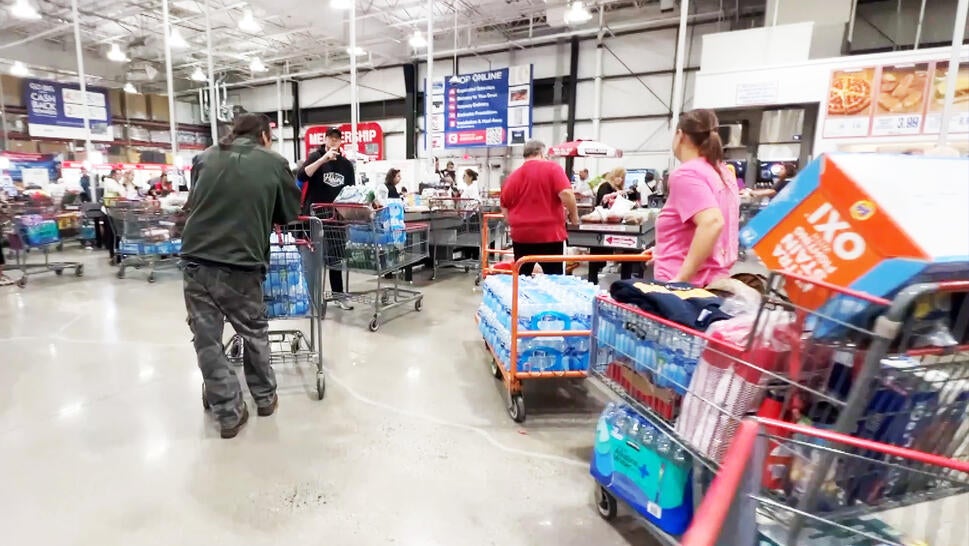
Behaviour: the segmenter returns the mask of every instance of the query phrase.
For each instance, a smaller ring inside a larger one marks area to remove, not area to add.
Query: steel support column
[[[566,129],[566,141],[571,141],[575,139],[575,127],[577,99],[578,73],[578,67],[580,43],[578,37],[572,37],[570,44],[570,58],[568,88],[568,107]],[[565,169],[571,179],[574,162],[574,158],[568,157],[565,162]]]

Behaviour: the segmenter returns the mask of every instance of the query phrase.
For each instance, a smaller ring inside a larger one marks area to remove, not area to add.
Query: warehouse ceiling
[[[169,0],[172,25],[188,44],[172,51],[177,90],[199,86],[189,78],[198,67],[207,72],[206,11],[211,29],[214,71],[218,80],[238,83],[266,81],[281,75],[300,77],[345,72],[349,63],[349,11],[332,8],[329,0],[252,0],[245,2],[230,0]],[[565,24],[566,0],[453,0],[432,2],[437,55],[466,54],[500,48],[525,48],[539,40],[581,31],[594,34],[598,28],[598,9],[602,10],[606,29],[632,25],[668,22],[677,16],[669,0],[630,0],[586,2],[594,15],[587,23]],[[78,0],[82,42],[85,49],[85,70],[94,82],[112,86],[131,82],[146,90],[164,90],[165,82],[161,0]],[[24,61],[37,76],[70,78],[77,73],[70,0],[2,0],[4,9],[0,11],[0,69],[7,70],[13,61]],[[357,44],[364,51],[356,57],[362,70],[407,62],[426,53],[409,45],[416,30],[426,34],[427,2],[423,0],[356,0]],[[690,12],[699,15],[727,16],[722,0],[700,0]],[[37,21],[15,18],[10,7],[26,1],[42,15]],[[115,44],[128,58],[121,62],[109,61],[105,55]],[[260,28],[240,29],[240,22],[250,14]],[[251,66],[255,58],[265,65],[265,70],[252,71]],[[730,8],[741,5],[740,1],[727,2]]]

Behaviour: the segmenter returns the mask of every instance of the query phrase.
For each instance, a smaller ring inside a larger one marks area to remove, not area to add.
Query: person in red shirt
[[[510,227],[515,259],[532,255],[563,255],[564,242],[567,238],[566,223],[566,210],[568,214],[568,221],[573,224],[579,223],[576,201],[570,181],[563,168],[555,162],[547,160],[545,143],[535,140],[526,142],[523,152],[525,163],[508,177],[501,191],[501,209]],[[542,263],[542,271],[548,274],[563,274],[563,263]],[[521,266],[521,274],[530,275],[534,269],[534,263]]]

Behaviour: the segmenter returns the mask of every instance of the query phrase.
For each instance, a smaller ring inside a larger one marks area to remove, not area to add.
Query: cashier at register
[[[639,194],[634,190],[625,190],[626,168],[618,167],[605,174],[605,180],[599,186],[597,190],[595,202],[596,206],[610,207],[618,195],[622,195],[638,204],[639,199]]]

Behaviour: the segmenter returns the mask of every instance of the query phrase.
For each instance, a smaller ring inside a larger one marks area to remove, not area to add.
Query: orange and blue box
[[[960,158],[878,154],[837,153],[822,155],[807,165],[801,173],[740,231],[741,244],[752,249],[770,270],[789,272],[877,296],[890,298],[902,288],[916,282],[969,278],[969,158]],[[805,283],[786,287],[792,300],[811,309],[822,309],[821,314],[840,320],[855,320],[870,306],[865,302],[841,297],[832,298],[830,293]]]

